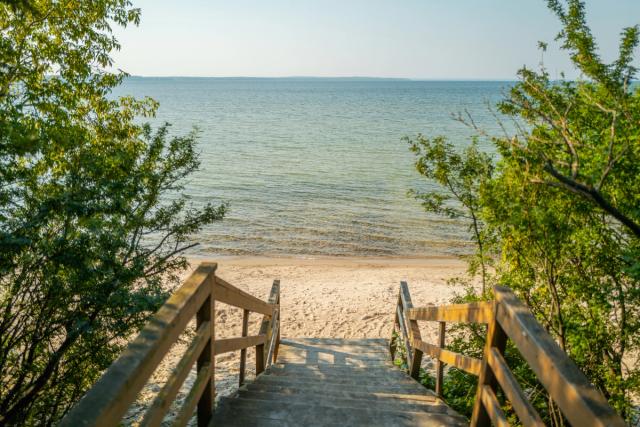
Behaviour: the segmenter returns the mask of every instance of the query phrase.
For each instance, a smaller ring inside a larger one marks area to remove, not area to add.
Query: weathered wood
[[[501,408],[495,393],[492,388],[488,385],[482,386],[481,398],[483,406],[486,410],[490,419],[492,424],[497,427],[509,427],[509,424],[504,413]]]
[[[505,395],[510,402],[523,425],[526,426],[534,426],[543,427],[545,425],[539,415],[528,400],[517,381],[511,372],[502,354],[494,347],[488,354],[487,361]]]
[[[497,301],[493,301],[493,310],[494,316],[488,326],[487,336],[481,364],[481,368],[471,420],[471,427],[489,427],[491,422],[489,411],[490,408],[486,408],[482,400],[483,391],[487,385],[495,394],[497,383],[494,373],[487,363],[488,355],[492,350],[492,348],[496,348],[498,352],[502,354],[506,346],[507,336],[501,326],[497,321],[495,315],[499,305]]]
[[[408,365],[410,368],[412,364],[412,356],[413,356],[410,342],[407,329],[404,320],[404,316],[402,312],[402,309],[399,305],[397,308],[397,313],[399,321],[400,329],[402,333]]]
[[[174,293],[146,325],[137,337],[108,369],[105,373],[60,423],[61,426],[75,427],[80,426],[112,426],[118,424],[130,405],[173,343],[182,332],[189,321],[210,295],[210,287],[201,285],[215,272],[216,264],[201,264],[179,289]]]
[[[410,340],[416,339],[421,340],[421,335],[419,326],[416,320],[412,320],[407,318],[406,315],[407,311],[412,309],[413,307],[407,283],[403,281],[400,288],[402,292],[400,292],[402,304],[403,312],[405,315],[404,320],[407,324],[409,335]]]
[[[411,309],[413,306],[407,283],[402,280],[400,287],[400,293],[404,316],[403,320],[408,324],[409,339],[412,343],[413,340],[421,340],[421,335],[418,323],[416,320],[409,320],[406,316],[407,310]],[[409,368],[409,372],[410,376],[419,381],[420,370],[422,358],[422,352],[414,347],[412,350],[411,361]]]
[[[442,361],[438,358],[436,362],[436,376],[435,391],[438,396],[442,397],[443,393],[443,376],[444,366]],[[446,322],[439,322],[439,328],[438,345],[442,350],[445,345]]]
[[[497,314],[497,319],[512,340],[539,380],[545,387],[570,423],[575,426],[585,425],[596,426],[625,426],[624,421],[613,409],[602,395],[589,381],[537,321],[533,315],[517,298],[508,288],[495,286],[494,291],[499,307]]]
[[[414,341],[413,345],[431,357],[440,360],[445,363],[471,374],[478,376],[480,373],[482,363],[480,360],[447,350],[435,345],[421,341]]]
[[[277,361],[279,349],[281,338],[281,314],[280,297],[280,293],[278,292],[277,300],[278,316],[278,325],[276,334],[275,343],[273,354],[273,364]]]
[[[394,315],[394,322],[392,327],[392,331],[389,346],[390,354],[392,363],[395,359],[395,355],[397,348],[397,339],[396,335],[399,330],[399,316],[397,308]],[[400,293],[402,291],[399,291],[398,299],[397,302],[396,307],[400,307],[402,303]]]
[[[215,380],[214,376],[215,368],[215,354],[213,350],[213,345],[215,341],[215,302],[214,295],[211,295],[205,302],[196,315],[196,321],[198,328],[206,322],[210,324],[210,336],[208,341],[203,350],[200,354],[197,361],[197,369],[200,374],[205,366],[211,368],[211,375],[207,379],[202,393],[199,397],[197,412],[197,417],[198,427],[207,427],[213,415],[215,400]],[[210,285],[213,289],[214,280],[210,280]]]
[[[271,305],[273,311],[274,305],[278,303],[280,282],[279,280],[274,280],[267,302]],[[263,318],[259,332],[260,335],[266,335],[269,329],[270,316],[272,315],[272,311],[270,311],[268,317],[266,314]]]
[[[258,345],[264,344],[266,341],[266,335],[255,335],[253,336],[239,337],[222,339],[216,340],[214,344],[214,354],[218,355],[251,347]]]
[[[264,316],[260,327],[259,334],[262,335],[269,336],[271,332],[271,323],[273,315],[273,312],[277,304],[279,304],[280,285],[280,280],[274,280],[269,297],[268,302],[272,308],[272,310],[269,314]],[[269,348],[265,349],[265,344],[256,345],[256,375],[257,375],[263,372],[266,366],[267,361],[265,359],[267,355],[266,353]]]
[[[264,344],[260,344],[256,346],[255,345],[255,350],[256,366],[255,370],[257,375],[261,374],[265,369],[265,357]]]
[[[243,385],[245,380],[246,362],[246,355],[247,351],[245,347],[241,351],[240,357],[239,380],[239,386]],[[243,313],[242,332],[241,330],[242,337],[246,337],[248,333],[248,323],[250,311],[245,309]]]
[[[435,321],[473,323],[489,323],[492,317],[492,311],[491,313],[492,302],[475,302],[477,303],[459,304],[444,306],[432,306],[411,308],[407,310],[407,317],[412,320]]]
[[[196,406],[202,400],[201,397],[206,391],[213,375],[213,364],[205,364],[198,368],[198,373],[193,385],[172,425],[182,427],[186,425],[192,416]],[[198,410],[198,425],[201,426],[200,410]],[[205,425],[209,425],[210,420],[208,420]]]
[[[271,365],[273,363],[273,359],[275,347],[279,330],[280,321],[279,316],[279,311],[275,310],[272,323],[273,327],[271,337],[268,348],[267,353],[266,361],[267,365]]]
[[[495,398],[495,390],[499,383],[524,426],[539,426],[543,425],[540,417],[526,397],[504,360],[503,354],[508,336],[512,338],[517,347],[564,414],[573,425],[623,426],[624,422],[608,404],[606,400],[592,385],[537,321],[528,309],[507,288],[495,287],[496,300],[492,302],[482,302],[435,307],[413,307],[406,282],[401,282],[393,329],[398,330],[407,345],[407,356],[411,373],[419,369],[419,362],[411,363],[411,359],[425,353],[436,359],[436,394],[442,395],[443,362],[480,377],[470,426],[506,425],[506,421]],[[483,358],[479,360],[445,350],[445,322],[488,323],[488,329]],[[440,321],[438,346],[436,346],[415,338],[414,322],[419,320]],[[389,350],[393,361],[397,348],[395,332],[389,344]]]
[[[265,302],[231,285],[222,279],[216,276],[216,279],[214,291],[216,301],[244,309],[270,316],[273,308],[271,304]]]
[[[211,334],[211,322],[207,321],[199,326],[192,342],[161,390],[156,396],[147,411],[140,425],[143,426],[159,426],[190,371],[194,363],[210,340]]]

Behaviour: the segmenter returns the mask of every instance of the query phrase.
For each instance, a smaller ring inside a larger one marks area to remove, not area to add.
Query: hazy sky
[[[565,53],[558,52],[553,40],[559,28],[558,22],[542,0],[217,0],[133,0],[134,5],[143,9],[141,26],[116,31],[123,50],[114,54],[116,66],[134,75],[157,76],[364,76],[439,79],[511,79],[522,65],[536,66],[540,59],[537,40],[549,41],[551,49],[545,56],[545,62],[552,75],[564,70],[573,75]],[[621,27],[640,23],[640,0],[587,0],[588,18],[604,57],[610,59],[615,56]]]

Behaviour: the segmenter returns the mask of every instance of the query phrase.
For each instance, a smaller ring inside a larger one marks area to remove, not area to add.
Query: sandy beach
[[[456,289],[446,283],[450,278],[464,273],[465,264],[458,259],[441,257],[424,259],[312,258],[235,258],[219,261],[218,275],[230,283],[266,301],[273,279],[280,279],[281,286],[282,335],[289,337],[386,338],[390,334],[400,280],[408,281],[414,305],[439,304],[447,302],[453,295]],[[221,306],[218,314],[217,335],[233,334],[240,330],[239,310]]]
[[[390,338],[400,281],[407,281],[414,306],[447,303],[460,288],[447,284],[448,279],[464,274],[466,265],[463,261],[451,257],[407,258],[351,258],[343,257],[283,258],[230,257],[214,259],[191,259],[192,267],[203,261],[218,263],[217,275],[233,285],[266,301],[274,279],[280,279],[281,286],[282,337]],[[125,420],[127,425],[135,425],[146,407],[160,389],[165,379],[186,349],[193,331],[193,325],[182,339],[176,343],[144,389]],[[217,356],[215,373],[217,396],[231,395],[238,387],[239,351]],[[241,336],[242,310],[220,304],[216,308],[216,338]],[[193,369],[173,405],[178,408],[196,377]],[[247,379],[251,380],[255,374],[255,356],[253,348],[248,350]],[[423,337],[432,342],[436,336],[435,325],[423,324],[422,329]],[[249,335],[257,333],[262,316],[255,314],[250,318]],[[173,413],[173,408],[165,421],[169,421]]]

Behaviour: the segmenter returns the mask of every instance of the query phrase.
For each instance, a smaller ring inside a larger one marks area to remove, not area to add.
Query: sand
[[[466,265],[462,260],[445,257],[434,257],[417,259],[383,258],[275,258],[233,257],[213,260],[191,259],[193,266],[202,261],[218,261],[217,275],[233,285],[266,301],[274,278],[281,281],[281,337],[388,338],[391,334],[400,281],[407,281],[414,305],[445,304],[461,289],[446,283],[450,279],[464,274]],[[193,333],[192,327],[171,350],[140,395],[124,422],[129,425],[135,424],[185,350]],[[238,385],[239,352],[223,354],[216,358],[215,378],[218,397],[233,394]],[[216,307],[216,338],[241,336],[242,310],[218,303]],[[174,407],[165,421],[169,421],[183,400],[196,377],[193,369],[176,400]],[[248,349],[247,380],[255,377],[255,355],[253,349]],[[423,339],[434,343],[436,333],[435,325],[421,325]],[[257,333],[262,316],[254,313],[250,318],[249,336]]]

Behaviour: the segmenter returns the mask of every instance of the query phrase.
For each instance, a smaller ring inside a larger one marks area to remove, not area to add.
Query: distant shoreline
[[[394,77],[377,77],[357,76],[333,77],[311,76],[173,76],[169,75],[165,76],[154,76],[130,75],[125,78],[144,79],[200,79],[204,80],[208,79],[219,80],[274,80],[297,81],[335,81],[356,82],[360,81],[365,82],[385,81],[396,82],[466,82],[511,83],[519,81],[511,78],[481,79],[447,78],[416,78]]]

